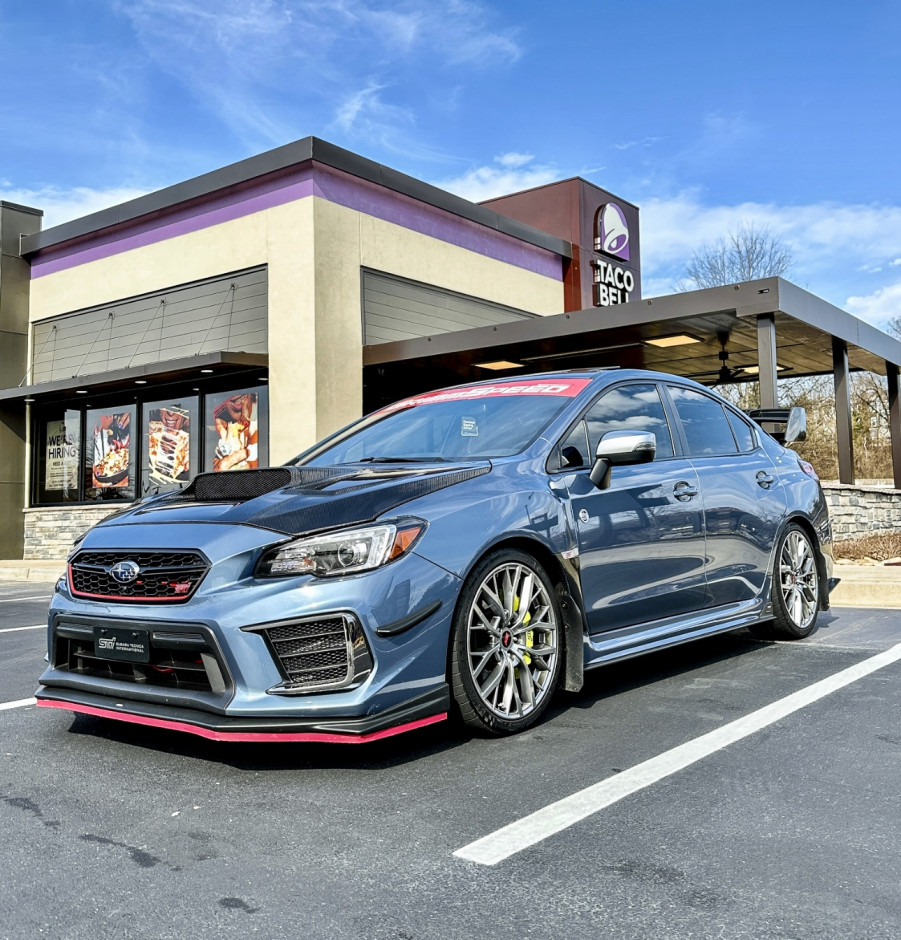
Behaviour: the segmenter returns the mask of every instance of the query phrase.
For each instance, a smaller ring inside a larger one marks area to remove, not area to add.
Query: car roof
[[[475,381],[463,382],[445,388],[469,387],[540,381],[544,382],[577,378],[590,380],[590,387],[596,387],[627,379],[643,379],[657,381],[679,382],[701,389],[712,390],[691,379],[669,373],[635,368],[622,368],[614,366],[586,368],[520,374],[514,374]]]

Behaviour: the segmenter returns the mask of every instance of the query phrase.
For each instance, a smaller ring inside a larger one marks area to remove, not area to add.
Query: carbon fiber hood
[[[289,535],[298,535],[374,521],[386,512],[429,494],[490,472],[491,464],[486,461],[479,464],[375,467],[347,466],[329,468],[307,467],[287,467],[200,475],[183,491],[152,499],[108,518],[101,525],[124,525],[145,522],[182,524],[196,522],[254,526]]]

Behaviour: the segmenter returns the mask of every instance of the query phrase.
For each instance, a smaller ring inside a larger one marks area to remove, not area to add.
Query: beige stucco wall
[[[321,437],[360,416],[362,397],[362,322],[361,267],[388,273],[544,315],[563,311],[563,282],[488,257],[325,200],[315,199],[315,255],[316,373],[318,377],[317,422]]]
[[[323,436],[359,416],[362,405],[362,356],[361,265],[541,314],[557,313],[563,309],[563,283],[315,197],[310,197],[41,277],[31,281],[30,320],[36,320],[262,264],[268,264],[268,340],[270,384],[270,463],[280,463]]]

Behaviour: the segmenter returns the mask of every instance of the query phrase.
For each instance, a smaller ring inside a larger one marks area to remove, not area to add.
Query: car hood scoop
[[[139,514],[144,521],[183,523],[192,521],[250,525],[292,535],[298,535],[373,521],[388,511],[406,503],[489,472],[492,465],[487,461],[475,465],[366,467],[352,466],[330,467],[280,467],[255,470],[200,474],[182,491],[167,495],[109,520],[109,524],[128,524]]]

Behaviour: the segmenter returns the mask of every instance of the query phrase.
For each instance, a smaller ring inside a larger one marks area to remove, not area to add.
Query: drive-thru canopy
[[[619,365],[657,369],[712,384],[724,369],[730,381],[760,381],[761,408],[778,406],[777,377],[833,374],[834,381],[840,481],[854,483],[849,371],[866,370],[888,376],[894,486],[901,488],[901,413],[898,395],[898,370],[901,363],[901,342],[783,278],[768,278],[726,286],[644,299],[612,307],[596,308],[364,347],[365,384],[368,407],[426,388],[487,377],[491,368],[509,376],[521,371]]]

